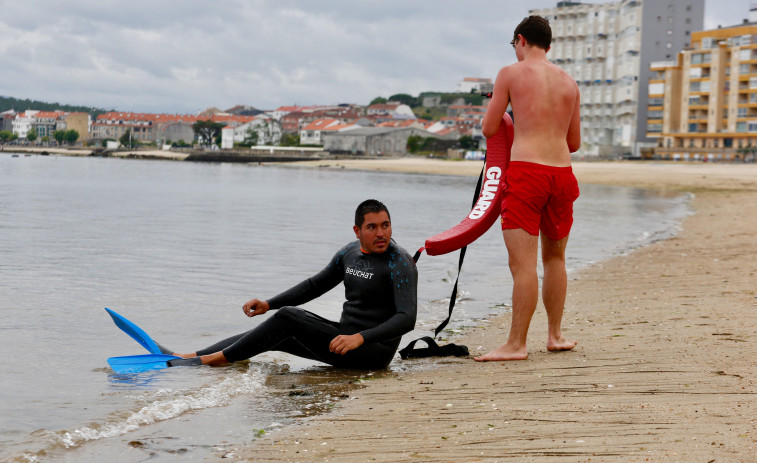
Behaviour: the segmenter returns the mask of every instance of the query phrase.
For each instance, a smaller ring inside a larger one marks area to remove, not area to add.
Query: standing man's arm
[[[508,67],[503,67],[499,72],[495,81],[493,95],[487,107],[487,110],[482,123],[482,133],[487,138],[492,137],[498,130],[502,119],[510,103],[508,79]]]
[[[567,142],[569,150],[572,154],[580,148],[581,144],[580,114],[580,93],[576,84],[576,97],[572,115],[569,126],[567,136]]]

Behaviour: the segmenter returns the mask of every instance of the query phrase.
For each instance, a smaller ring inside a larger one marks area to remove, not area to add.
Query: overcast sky
[[[350,0],[228,0],[220,2],[193,0],[58,0],[40,1],[0,0],[0,95],[129,111],[195,113],[212,105],[224,109],[242,103],[266,110],[293,104],[369,103],[374,97],[403,93],[415,95],[422,91],[453,91],[461,77],[494,77],[499,68],[516,60],[509,43],[514,28],[530,9],[556,6],[557,0],[388,0],[372,1]],[[706,0],[705,28],[738,24],[747,17],[750,0]]]

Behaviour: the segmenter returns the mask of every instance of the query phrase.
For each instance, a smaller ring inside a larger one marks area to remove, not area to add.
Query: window
[[[747,112],[748,108],[744,107],[739,107],[737,113],[737,117],[741,118],[747,116]]]
[[[747,125],[748,129],[748,132],[753,133],[753,132],[757,132],[757,121],[749,121]]]
[[[750,65],[747,63],[743,63],[745,64],[740,64],[739,69],[739,73],[742,74],[749,74],[750,72]]]
[[[746,122],[737,122],[736,127],[736,132],[742,132],[742,133],[747,131],[747,126]]]

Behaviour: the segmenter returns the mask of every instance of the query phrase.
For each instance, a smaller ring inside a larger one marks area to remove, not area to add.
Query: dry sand
[[[249,445],[224,454],[233,460],[362,462],[575,461],[757,462],[757,405],[755,401],[757,350],[757,239],[757,165],[622,163],[577,163],[573,167],[580,182],[636,186],[696,193],[692,203],[695,213],[686,219],[679,235],[570,275],[563,332],[580,343],[573,352],[550,353],[545,350],[546,318],[542,306],[538,308],[531,327],[528,361],[480,364],[467,357],[414,360],[425,367],[412,372],[390,372],[349,391],[333,410],[285,429],[250,438]],[[404,159],[360,162],[340,160],[335,167],[478,175],[481,163]],[[508,314],[453,341],[470,346],[472,355],[484,353],[504,342],[510,323]],[[505,264],[494,271],[507,273]]]

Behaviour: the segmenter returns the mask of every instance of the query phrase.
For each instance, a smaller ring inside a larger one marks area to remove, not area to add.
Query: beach
[[[563,323],[564,334],[580,344],[571,352],[546,352],[546,316],[540,303],[529,331],[529,359],[517,362],[479,364],[471,359],[505,342],[511,317],[505,313],[450,340],[470,347],[471,357],[410,360],[420,368],[379,373],[344,391],[334,409],[283,429],[252,435],[247,446],[217,452],[218,459],[269,461],[417,461],[421,462],[500,461],[753,461],[757,460],[757,408],[755,401],[757,317],[757,287],[755,280],[757,244],[753,238],[757,220],[757,164],[574,163],[578,182],[630,186],[693,194],[692,212],[676,236],[569,274],[568,295]],[[463,175],[478,175],[482,163],[405,158],[370,161],[318,161],[296,164],[325,169],[338,168]],[[508,273],[503,243],[503,264],[492,272]]]

